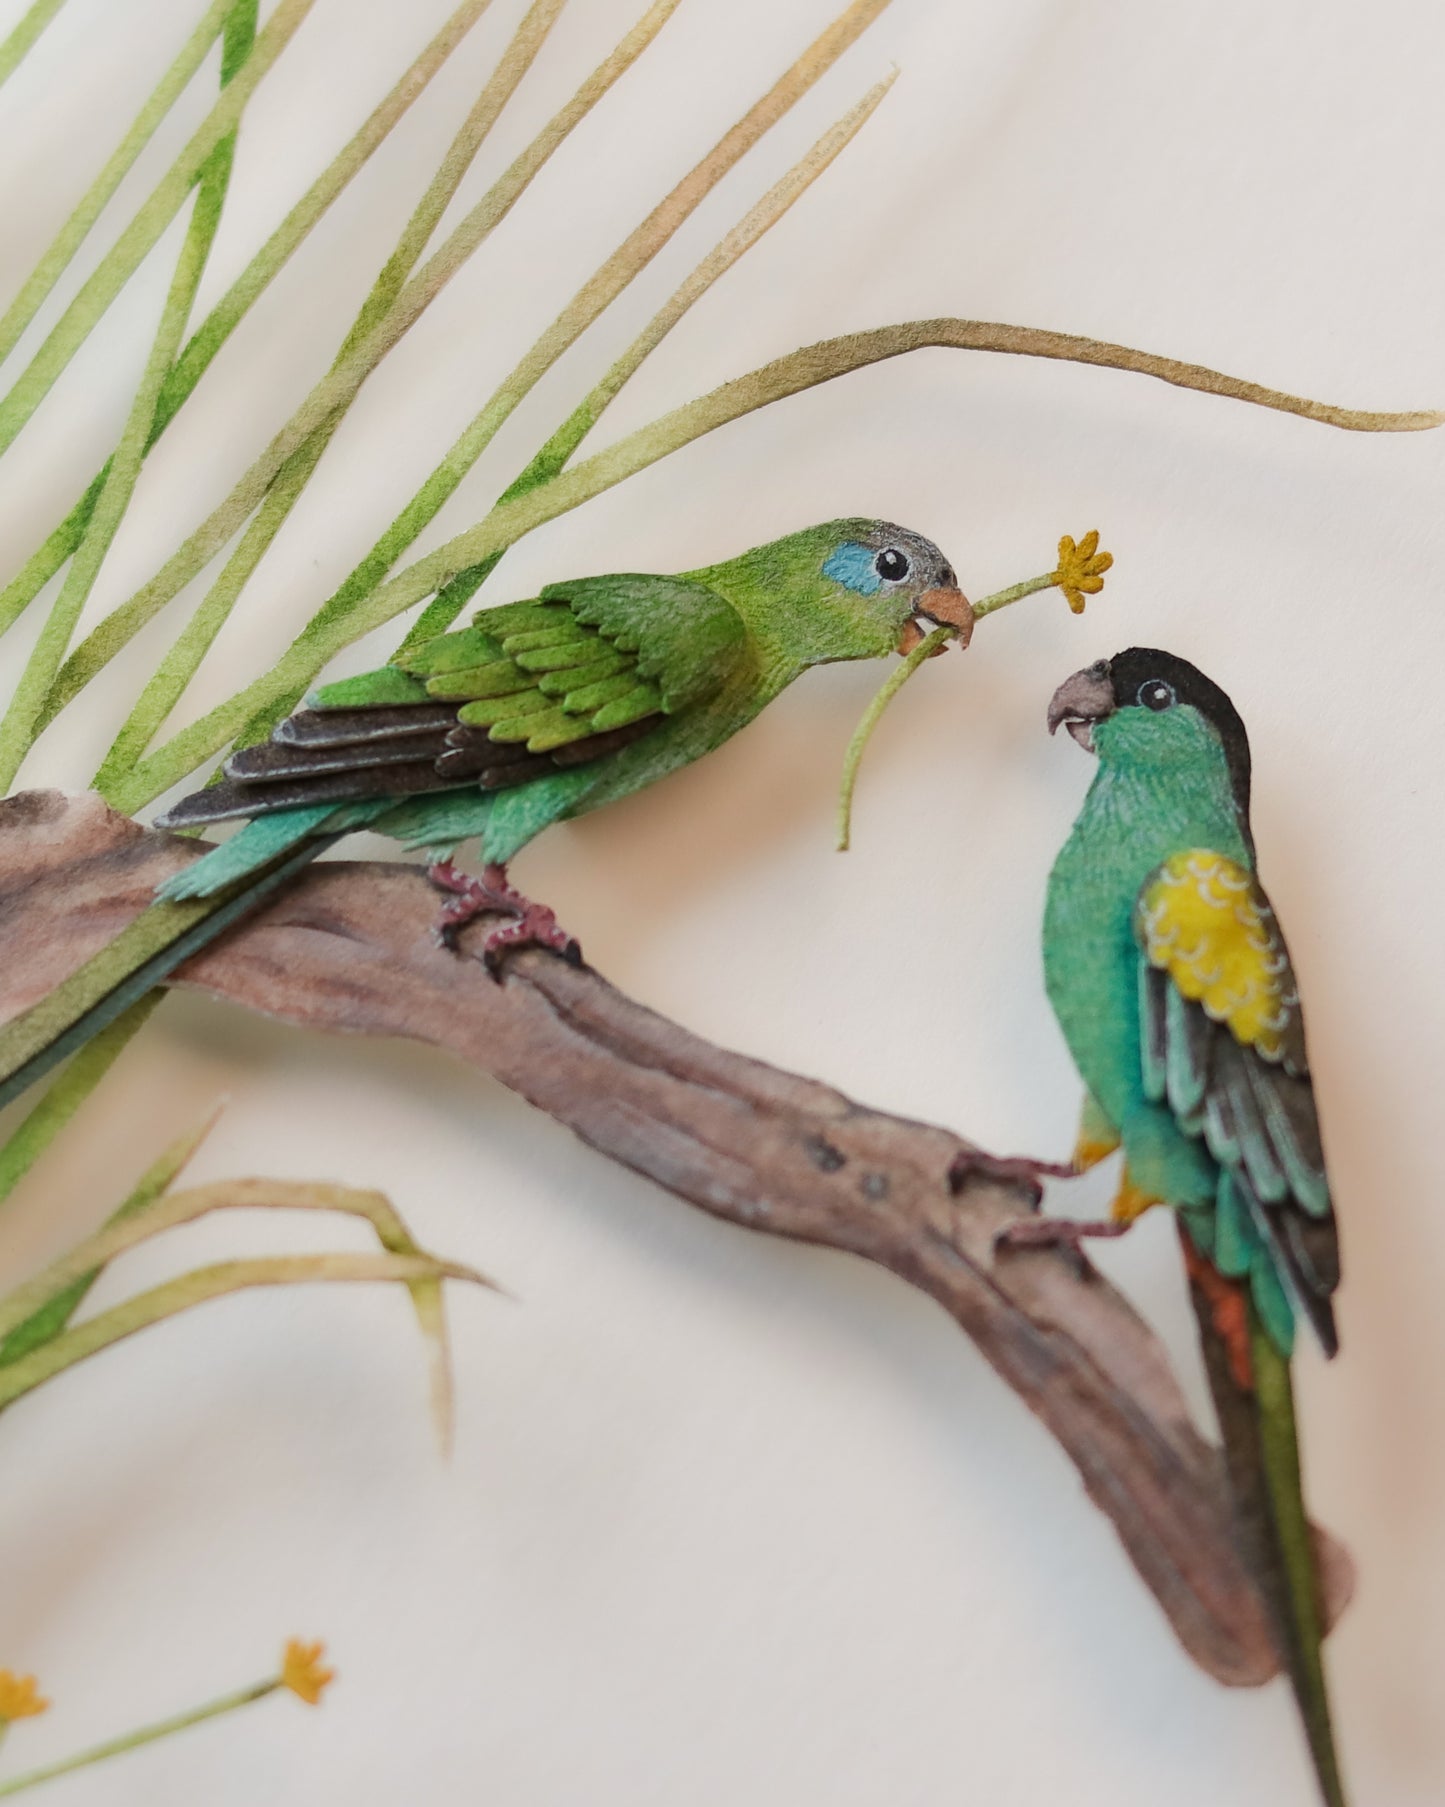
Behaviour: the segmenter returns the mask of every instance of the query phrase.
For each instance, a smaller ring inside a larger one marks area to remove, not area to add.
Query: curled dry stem
[[[111,1261],[145,1241],[218,1210],[251,1209],[318,1211],[356,1216],[370,1224],[384,1252],[401,1258],[437,1261],[417,1244],[398,1213],[382,1193],[332,1184],[236,1178],[150,1198],[139,1208],[123,1208],[103,1229],[81,1242],[28,1282],[0,1299],[0,1405],[4,1404],[5,1371],[23,1357],[5,1355],[7,1341],[28,1322],[40,1317],[54,1300],[69,1297],[80,1282],[88,1285]],[[453,1384],[440,1281],[444,1264],[435,1273],[406,1280],[419,1321],[432,1349],[432,1404],[439,1440],[444,1451],[450,1447],[453,1415]],[[498,1291],[494,1281],[469,1269],[466,1278]],[[184,1159],[193,1152],[197,1137],[184,1148]]]
[[[323,1282],[435,1284],[446,1278],[487,1285],[483,1277],[467,1266],[430,1255],[375,1255],[338,1253],[233,1260],[206,1266],[143,1293],[72,1328],[0,1370],[0,1410],[77,1363],[139,1331],[209,1300],[251,1288]]]
[[[498,504],[484,519],[378,586],[345,620],[313,624],[295,640],[270,671],[182,731],[136,767],[111,798],[120,807],[133,812],[185,778],[226,745],[250,718],[307,687],[341,649],[440,590],[459,572],[499,553],[533,530],[613,487],[695,440],[753,411],[878,362],[928,348],[987,351],[1099,365],[1150,376],[1175,386],[1235,399],[1352,431],[1413,431],[1437,427],[1445,418],[1439,411],[1386,413],[1346,409],[1280,392],[1199,366],[1076,335],[953,318],[901,323],[820,342],[787,355],[674,410],[527,493]]]

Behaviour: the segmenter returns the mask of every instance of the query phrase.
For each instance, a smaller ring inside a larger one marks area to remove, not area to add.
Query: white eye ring
[[[1147,681],[1141,685],[1137,694],[1137,700],[1140,705],[1157,712],[1162,711],[1174,705],[1177,699],[1174,689],[1164,680],[1155,678]]]
[[[878,576],[888,582],[901,582],[909,576],[911,569],[911,562],[902,551],[895,547],[887,547],[878,553],[874,561],[874,568]]]

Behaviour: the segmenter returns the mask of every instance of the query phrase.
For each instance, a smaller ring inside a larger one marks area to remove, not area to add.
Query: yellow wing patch
[[[1274,912],[1251,873],[1240,863],[1207,849],[1192,849],[1174,855],[1159,868],[1140,894],[1136,922],[1145,955],[1152,966],[1166,972],[1185,998],[1200,1003],[1210,1018],[1227,1025],[1237,1040],[1272,1062],[1283,1059],[1299,1003],[1294,978]]]

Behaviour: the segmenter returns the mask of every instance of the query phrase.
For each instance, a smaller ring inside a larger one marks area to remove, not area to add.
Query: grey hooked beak
[[[967,648],[972,635],[975,619],[972,607],[965,595],[955,586],[939,586],[924,592],[916,599],[913,613],[902,629],[897,650],[906,655],[914,649],[934,625],[950,625],[956,629],[956,642],[961,649]],[[940,646],[937,651],[942,652],[946,647]]]
[[[1101,661],[1073,674],[1055,692],[1048,707],[1047,724],[1051,735],[1063,724],[1077,743],[1089,751],[1093,750],[1093,725],[1114,713],[1115,703],[1108,661]]]

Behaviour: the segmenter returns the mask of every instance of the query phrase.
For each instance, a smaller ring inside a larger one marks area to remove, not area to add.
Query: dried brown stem
[[[944,1176],[966,1143],[948,1130],[871,1111],[826,1086],[714,1047],[621,995],[596,973],[535,952],[516,957],[500,987],[477,964],[434,945],[435,896],[414,867],[336,863],[316,867],[279,901],[185,967],[177,981],[288,1022],[334,1031],[407,1037],[447,1048],[568,1126],[587,1144],[705,1210],[742,1226],[849,1251],[890,1269],[943,1306],[1065,1449],[1191,1657],[1228,1685],[1259,1685],[1279,1669],[1265,1609],[1235,1548],[1218,1452],[1198,1434],[1159,1341],[1126,1300],[1098,1275],[1050,1249],[995,1254],[995,1234],[1026,1207],[1010,1187],[978,1177],[952,1197]],[[25,1009],[103,945],[148,903],[156,882],[197,855],[194,844],[143,830],[93,798],[29,792],[0,803],[0,1020]],[[1344,1550],[1320,1536],[1332,1620],[1348,1599],[1352,1575]]]

